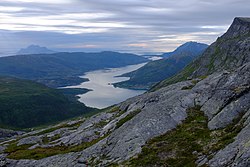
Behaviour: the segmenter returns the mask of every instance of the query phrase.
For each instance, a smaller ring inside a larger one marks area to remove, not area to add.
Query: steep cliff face
[[[236,58],[244,58],[244,60],[238,60],[235,66],[231,69],[216,70],[210,75],[206,73],[206,76],[176,83],[167,86],[163,86],[156,91],[147,93],[127,100],[117,105],[110,108],[99,114],[87,119],[81,119],[59,125],[46,129],[29,133],[21,136],[14,141],[0,143],[4,148],[0,151],[3,153],[0,157],[2,164],[7,164],[7,166],[36,166],[40,167],[45,166],[117,166],[163,166],[167,164],[171,166],[182,166],[186,165],[195,166],[210,166],[214,167],[235,166],[248,167],[250,163],[250,71],[249,53],[241,57],[242,50],[234,51]],[[231,47],[222,51],[232,57]],[[203,74],[202,67],[196,69],[197,73]],[[244,45],[243,50],[249,50],[249,45]],[[239,30],[245,29],[235,26]],[[235,38],[233,43],[237,43]],[[224,46],[223,42],[219,46]],[[241,36],[239,41],[242,42]]]
[[[241,66],[245,63],[250,61],[250,55],[249,57],[250,52],[249,47],[250,49],[250,19],[246,18],[235,18],[232,24],[226,33],[221,37],[217,39],[217,41],[210,46],[200,59],[199,58],[195,63],[199,65],[198,69],[194,71],[195,72],[191,75],[194,77],[211,74],[212,73],[216,71],[219,71],[223,69],[232,70]]]
[[[154,87],[152,90],[156,90],[167,85],[171,84],[191,78],[203,77],[211,74],[217,71],[226,70],[231,71],[237,68],[250,61],[250,18],[244,18],[236,17],[227,32],[216,40],[213,44],[211,44],[205,52],[197,59],[187,66],[179,73],[173,77],[169,79],[164,80]]]
[[[236,17],[226,33],[222,36],[225,39],[229,39],[234,38],[243,37],[248,34],[249,36],[250,30],[250,18],[238,17]]]

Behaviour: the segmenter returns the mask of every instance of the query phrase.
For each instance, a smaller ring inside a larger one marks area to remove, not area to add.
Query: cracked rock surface
[[[91,129],[101,131],[107,129],[111,129],[108,136],[91,146],[82,151],[53,156],[39,160],[13,160],[7,159],[10,166],[83,166],[91,159],[99,165],[104,166],[114,162],[121,162],[130,158],[141,152],[141,148],[148,140],[165,133],[173,129],[184,120],[187,116],[186,112],[188,108],[193,107],[197,105],[201,106],[201,109],[209,119],[208,127],[212,130],[222,128],[228,125],[241,114],[244,121],[244,125],[242,129],[236,137],[235,140],[223,149],[216,152],[212,159],[203,161],[211,166],[245,166],[249,165],[250,149],[250,124],[249,96],[250,74],[250,63],[247,63],[233,72],[224,72],[212,74],[205,79],[200,81],[191,89],[182,89],[193,84],[192,81],[188,81],[177,83],[161,89],[155,92],[148,93],[129,99],[115,107],[117,107],[125,111],[122,114],[116,115],[109,112],[105,112],[91,118],[80,125],[77,129],[66,137],[74,142],[76,138],[82,139],[86,138],[86,134],[92,137],[97,134],[91,133]],[[141,111],[131,119],[118,128],[114,128],[117,122],[133,111],[140,109]],[[100,127],[93,126],[104,120],[109,120],[104,126]],[[58,140],[64,141],[65,136]]]

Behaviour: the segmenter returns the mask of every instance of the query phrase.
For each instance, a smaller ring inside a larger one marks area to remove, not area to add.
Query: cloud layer
[[[142,53],[149,52],[162,52],[169,51],[181,44],[188,41],[195,41],[207,43],[211,43],[228,28],[234,17],[239,16],[249,16],[249,12],[250,0],[212,0],[208,1],[204,0],[181,0],[177,1],[171,0],[111,0],[49,0],[1,0],[0,5],[0,52],[10,53],[14,52],[21,47],[31,44],[37,44],[61,51],[94,51],[107,50]]]

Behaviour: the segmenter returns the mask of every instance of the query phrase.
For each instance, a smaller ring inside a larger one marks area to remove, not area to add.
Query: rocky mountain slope
[[[55,126],[21,135],[10,140],[0,143],[1,149],[0,164],[10,166],[36,166],[40,167],[45,166],[75,166],[79,167],[88,166],[204,166],[218,167],[231,166],[246,167],[250,165],[250,80],[250,62],[244,60],[244,63],[238,66],[218,70],[209,75],[188,80],[161,87],[154,91],[127,100],[100,113],[89,118],[79,118],[73,121],[65,122]],[[241,38],[234,39],[234,36],[226,37],[233,39],[235,43],[241,42]],[[249,50],[249,45],[245,45],[245,50]],[[242,28],[239,27],[233,34],[235,33]],[[222,52],[230,53],[226,49]],[[242,20],[247,21],[249,20],[240,18]],[[246,57],[250,56],[249,51]],[[237,51],[234,56],[237,57]],[[217,58],[213,61],[217,62]]]
[[[234,19],[232,24],[226,33],[217,39],[200,57],[190,64],[183,70],[178,74],[169,79],[164,80],[153,88],[155,90],[159,88],[176,82],[185,80],[189,78],[204,77],[214,72],[223,70],[224,69],[229,70],[229,71],[241,66],[246,63],[250,61],[249,53],[250,43],[250,22],[249,18],[242,18],[238,17]]]
[[[118,83],[116,83],[115,86],[136,89],[148,89],[152,87],[152,86],[160,81],[161,81],[174,75],[181,70],[188,64],[193,60],[202,54],[208,46],[208,45],[202,43],[192,42],[188,42],[180,46],[175,50],[172,52],[166,53],[162,55],[164,58],[160,60],[154,61],[152,61],[148,63],[144,66],[137,70],[123,75],[122,76],[130,77],[129,81],[125,81]]]

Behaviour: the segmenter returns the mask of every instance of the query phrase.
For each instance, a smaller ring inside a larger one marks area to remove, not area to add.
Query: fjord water
[[[66,87],[69,88],[84,88],[92,90],[84,94],[78,95],[79,97],[79,101],[83,103],[87,106],[101,109],[118,103],[123,101],[129,98],[134,96],[139,95],[145,92],[144,90],[134,90],[122,88],[115,87],[111,84],[115,83],[128,80],[130,78],[128,77],[117,77],[117,76],[136,70],[141,67],[145,65],[147,63],[143,63],[135,65],[131,65],[119,68],[112,68],[103,70],[99,70],[93,71],[86,73],[80,78],[85,78],[89,79],[89,81],[81,83],[80,85]]]

